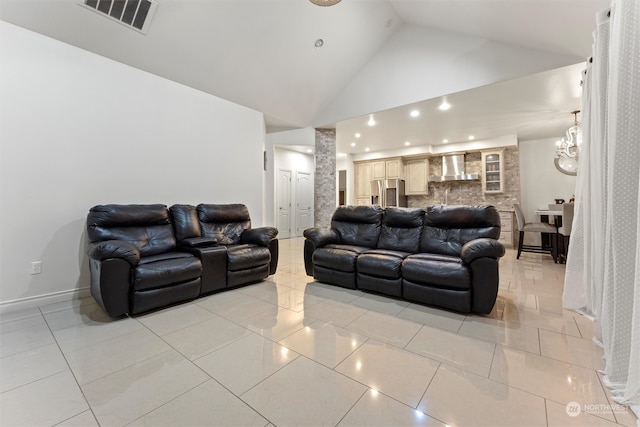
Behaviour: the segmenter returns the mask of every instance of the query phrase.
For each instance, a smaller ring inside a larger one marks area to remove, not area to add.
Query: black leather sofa
[[[312,228],[305,230],[304,258],[306,273],[319,281],[352,289],[374,292],[424,304],[437,306],[461,312],[490,313],[496,301],[499,281],[498,264],[505,251],[504,246],[497,240],[500,233],[500,217],[494,206],[431,206],[426,209],[414,208],[382,208],[378,206],[349,206],[338,208],[333,215],[330,228]]]
[[[97,205],[90,209],[87,219],[87,230],[90,243],[88,249],[91,278],[91,294],[101,307],[112,317],[140,313],[198,297],[198,296],[263,280],[276,271],[278,259],[277,229],[272,227],[252,228],[247,206],[240,204],[216,205],[212,204],[167,206],[160,204],[138,205],[111,205]]]

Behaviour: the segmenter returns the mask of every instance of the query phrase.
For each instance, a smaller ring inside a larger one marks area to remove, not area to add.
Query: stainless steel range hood
[[[465,153],[453,153],[453,154],[442,155],[442,174],[439,176],[430,176],[428,179],[429,182],[462,181],[470,181],[479,180],[480,176],[477,174],[467,174],[465,171]]]

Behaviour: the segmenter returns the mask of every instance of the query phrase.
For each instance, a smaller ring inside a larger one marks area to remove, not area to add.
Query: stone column
[[[336,208],[336,133],[335,129],[316,129],[315,134],[315,171],[314,206],[314,223],[315,227],[330,227],[331,218]]]

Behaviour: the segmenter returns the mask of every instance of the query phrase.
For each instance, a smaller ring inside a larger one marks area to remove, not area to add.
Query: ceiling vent
[[[157,0],[79,0],[79,4],[101,14],[130,28],[146,34],[150,23],[157,6]]]

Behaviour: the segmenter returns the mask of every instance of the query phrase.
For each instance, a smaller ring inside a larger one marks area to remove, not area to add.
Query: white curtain
[[[583,90],[583,140],[579,162],[576,195],[576,208],[566,268],[564,295],[564,306],[596,319],[605,356],[604,380],[617,403],[627,405],[640,417],[640,2],[636,0],[613,0],[609,16],[606,11],[598,15],[592,62],[587,65]]]

